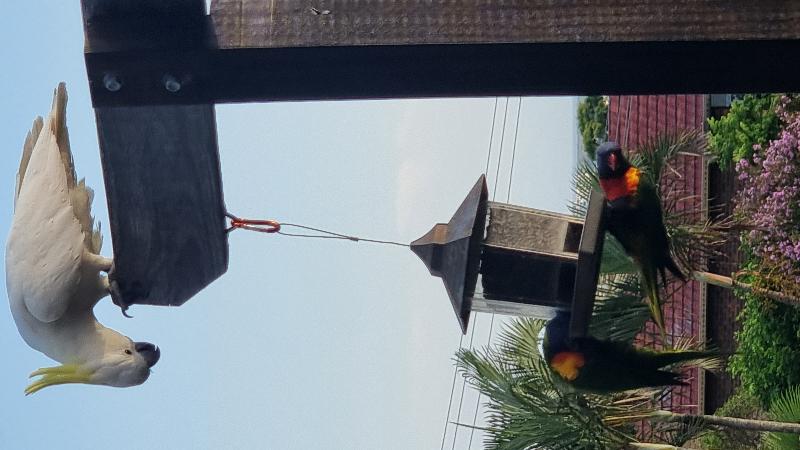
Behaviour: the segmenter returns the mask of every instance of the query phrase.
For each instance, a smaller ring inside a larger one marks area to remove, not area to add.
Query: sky
[[[95,308],[99,321],[137,340],[154,342],[163,354],[146,384],[126,389],[80,385],[56,386],[27,397],[23,393],[29,372],[55,363],[23,343],[7,307],[0,307],[0,442],[8,449],[138,449],[159,447],[177,449],[428,449],[441,447],[454,371],[452,357],[460,343],[461,333],[441,280],[431,277],[422,262],[406,248],[365,243],[294,238],[237,231],[231,235],[229,271],[180,308],[132,306],[133,319],[125,319],[107,298]],[[488,174],[490,196],[497,184],[497,201],[507,200],[510,168],[515,153],[510,203],[542,209],[565,212],[576,151],[575,98],[522,98],[518,135],[513,146],[519,98],[498,98],[494,117],[495,98],[469,99],[324,102],[218,105],[217,120],[224,195],[227,208],[240,216],[278,219],[368,238],[409,242],[425,234],[436,223],[448,220],[491,159]],[[0,60],[5,61],[0,80],[0,231],[9,232],[15,180],[22,144],[35,116],[47,114],[57,82],[65,80],[69,92],[68,121],[76,169],[95,190],[94,214],[105,225],[108,221],[95,125],[83,60],[83,39],[79,1],[35,0],[9,3],[0,17]],[[473,422],[477,396],[468,387],[459,419],[460,376],[449,421]],[[468,345],[475,325],[474,346],[488,343],[490,316],[478,313],[462,343]],[[445,448],[468,449],[470,431],[449,425],[445,437]],[[104,255],[113,255],[111,237],[104,228]],[[480,448],[481,434],[475,433],[471,448]]]

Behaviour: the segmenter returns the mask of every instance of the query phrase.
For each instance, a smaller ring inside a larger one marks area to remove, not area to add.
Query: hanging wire
[[[225,214],[230,220],[230,225],[225,231],[227,234],[236,229],[241,229],[265,233],[272,233],[279,234],[283,236],[306,238],[333,239],[346,240],[354,242],[364,242],[409,247],[409,244],[394,241],[371,239],[344,234],[322,229],[298,224],[288,223],[281,223],[275,220],[251,219],[241,218],[227,212]],[[321,234],[288,233],[281,230],[287,227],[291,227],[314,231]]]
[[[394,241],[371,239],[342,234],[326,230],[313,227],[289,223],[282,223],[280,224],[283,228],[292,227],[318,232],[323,234],[309,234],[287,233],[283,231],[278,231],[276,233],[284,236],[295,237],[330,239],[339,239],[357,242],[368,242],[373,243],[393,245],[405,247],[409,247],[409,244]]]

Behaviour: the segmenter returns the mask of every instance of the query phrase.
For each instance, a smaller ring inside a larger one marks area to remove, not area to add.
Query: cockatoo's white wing
[[[36,120],[26,143],[17,179],[18,183],[14,217],[7,247],[7,282],[10,294],[22,296],[26,308],[38,321],[51,322],[60,318],[68,308],[82,277],[81,267],[85,250],[99,250],[99,240],[95,236],[88,210],[92,194],[80,183],[76,183],[65,123],[66,93],[64,86],[60,85],[56,93],[52,110],[46,121]]]

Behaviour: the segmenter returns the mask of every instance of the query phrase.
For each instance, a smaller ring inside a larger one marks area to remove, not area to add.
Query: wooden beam
[[[96,115],[114,249],[114,270],[110,278],[115,282],[114,301],[122,307],[132,304],[180,305],[227,270],[228,252],[217,145],[214,108],[210,105],[183,106],[105,107],[96,109]]]
[[[314,7],[291,0],[212,0],[210,17],[179,27],[162,27],[157,20],[100,21],[87,26],[87,66],[95,105],[173,104],[330,99],[471,96],[747,92],[800,90],[800,41],[800,2],[771,1],[621,0],[598,0],[589,4],[573,0],[557,0],[442,2],[428,2],[417,7],[404,0],[345,0],[316,2]],[[113,92],[103,87],[103,77],[113,72],[126,81],[122,89]],[[180,91],[170,92],[164,88],[163,77],[169,75],[182,81]],[[162,37],[179,33],[182,39]]]
[[[575,0],[483,0],[410,2],[406,0],[319,0],[311,5],[293,0],[211,0],[211,15],[214,19],[220,48],[258,48],[365,45],[466,44],[691,41],[797,39],[800,35],[800,4],[779,0],[754,1],[746,0],[594,0],[590,2]]]
[[[101,106],[95,103],[97,127],[109,210],[111,234],[114,248],[114,266],[110,277],[113,301],[124,308],[132,304],[180,305],[227,270],[228,252],[214,109],[212,104],[179,105]],[[191,48],[208,48],[200,38],[206,18],[203,0],[81,0],[88,47],[114,60],[130,62],[131,55],[117,52],[121,48],[169,49],[183,65],[186,61],[185,55]],[[109,72],[99,81],[106,92],[120,91],[134,94],[152,89],[142,77],[138,78],[118,72]],[[168,78],[160,71],[157,85],[179,96],[181,78]]]

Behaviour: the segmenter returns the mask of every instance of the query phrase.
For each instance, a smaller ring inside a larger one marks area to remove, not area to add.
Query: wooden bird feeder
[[[799,88],[800,56],[800,2],[731,2],[599,0],[589,4],[558,0],[440,2],[418,5],[405,1],[319,0],[311,3],[292,0],[211,0],[207,15],[204,0],[81,0],[85,35],[85,62],[97,123],[115,257],[113,301],[123,306],[136,303],[178,306],[226,271],[228,259],[214,104],[232,102],[476,96],[764,92],[793,92]],[[485,308],[494,308],[490,294],[485,290]]]
[[[587,217],[583,220],[571,216],[502,203],[488,201],[485,177],[481,176],[449,222],[437,224],[426,234],[411,244],[411,250],[420,257],[433,275],[442,278],[462,331],[466,333],[471,312],[478,311],[512,315],[523,315],[551,318],[557,309],[572,309],[571,333],[575,336],[585,336],[594,301],[604,236],[603,215],[604,200],[601,194],[595,192],[590,199]]]

